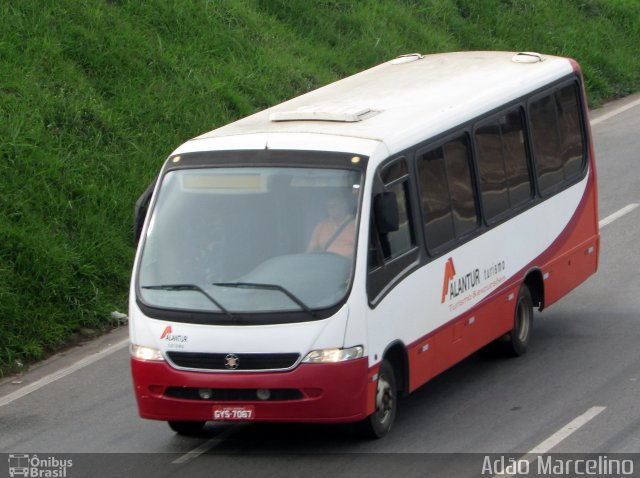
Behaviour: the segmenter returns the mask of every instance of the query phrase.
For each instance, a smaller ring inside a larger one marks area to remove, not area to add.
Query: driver
[[[315,228],[311,236],[307,251],[325,251],[341,255],[347,257],[352,257],[355,239],[355,218],[349,210],[347,199],[342,196],[333,196],[327,201],[328,217],[321,221]]]

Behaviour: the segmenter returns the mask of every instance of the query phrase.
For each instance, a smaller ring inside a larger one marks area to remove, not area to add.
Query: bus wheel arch
[[[388,434],[391,429],[395,419],[398,400],[401,394],[408,394],[408,361],[406,347],[400,342],[395,342],[388,347],[384,354],[377,374],[375,395],[374,399],[375,409],[371,415],[356,424],[356,430],[363,438],[374,439],[381,438]]]
[[[397,392],[406,397],[409,393],[409,367],[407,350],[404,344],[397,340],[388,346],[383,355],[383,360],[388,360],[394,370]]]
[[[355,424],[355,430],[362,438],[371,439],[378,439],[383,437],[389,433],[394,422],[397,408],[398,395],[394,369],[388,360],[383,359],[376,375],[376,387],[374,399],[375,406],[374,412],[363,420]]]
[[[542,272],[537,268],[528,272],[523,283],[528,287],[531,296],[533,307],[537,307],[540,312],[544,309],[545,303],[544,285]]]

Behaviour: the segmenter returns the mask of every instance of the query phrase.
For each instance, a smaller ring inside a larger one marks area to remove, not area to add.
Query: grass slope
[[[517,0],[347,1],[259,0],[253,1],[101,0],[11,0],[0,3],[0,362],[0,375],[14,369],[17,361],[33,361],[60,347],[81,327],[110,327],[109,311],[126,308],[127,285],[133,253],[131,234],[132,205],[174,146],[190,137],[403,53],[482,49],[537,51],[574,57],[582,64],[592,103],[640,90],[640,21],[640,3],[635,0]]]

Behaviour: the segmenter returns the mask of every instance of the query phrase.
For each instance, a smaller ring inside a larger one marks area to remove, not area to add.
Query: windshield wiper
[[[191,284],[168,284],[164,285],[141,286],[142,289],[160,290],[175,291],[195,291],[199,292],[205,296],[225,314],[231,319],[235,321],[235,317],[215,299],[209,294],[199,286]]]
[[[248,282],[221,282],[219,283],[213,283],[212,285],[223,287],[248,288],[267,290],[276,290],[283,293],[303,310],[309,313],[312,317],[316,318],[316,314],[303,302],[286,288],[280,285],[274,284],[268,284]]]

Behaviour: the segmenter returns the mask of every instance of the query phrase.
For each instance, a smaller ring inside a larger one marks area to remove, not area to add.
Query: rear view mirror
[[[374,196],[374,216],[377,229],[379,234],[386,234],[390,232],[397,231],[399,228],[399,216],[397,198],[395,192],[384,192]]]
[[[156,184],[157,177],[147,188],[144,192],[138,199],[136,202],[134,212],[134,234],[135,242],[138,243],[140,239],[148,208],[152,194]]]

